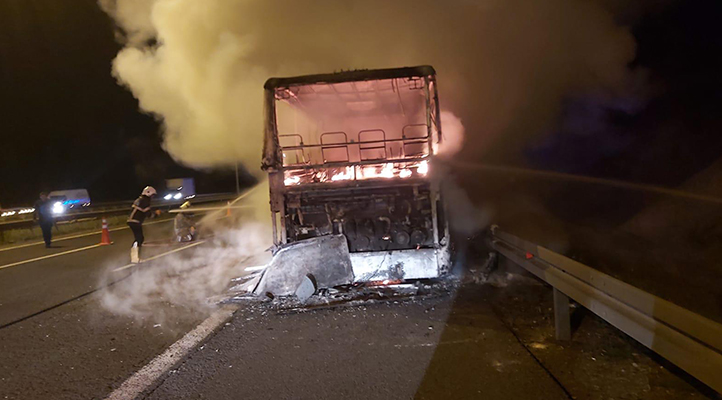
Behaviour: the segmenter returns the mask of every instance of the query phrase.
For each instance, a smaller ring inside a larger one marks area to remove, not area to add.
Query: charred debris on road
[[[460,282],[452,275],[431,279],[404,279],[404,266],[401,262],[394,266],[395,278],[391,279],[364,281],[357,281],[354,277],[346,241],[342,235],[328,235],[295,243],[278,252],[271,262],[262,270],[233,280],[234,286],[230,289],[231,297],[222,301],[263,307],[280,312],[291,312],[341,306],[357,306],[376,302],[416,300],[448,295]]]

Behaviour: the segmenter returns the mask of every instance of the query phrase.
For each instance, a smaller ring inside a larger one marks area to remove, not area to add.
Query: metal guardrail
[[[554,288],[555,321],[558,338],[569,338],[569,297],[606,321],[718,392],[722,393],[722,325],[600,272],[588,266],[502,231],[496,225],[492,230],[492,246],[499,253],[544,281]]]
[[[125,201],[93,204],[91,207],[77,211],[71,211],[66,214],[59,216],[55,221],[62,222],[68,222],[84,218],[95,218],[101,216],[111,216],[130,212],[130,207],[134,200]],[[23,219],[5,222],[0,222],[0,231],[15,229],[31,228],[37,224],[32,219],[34,214],[29,214]],[[204,203],[227,200],[230,200],[238,196],[234,193],[220,193],[218,194],[203,194],[197,195],[192,199],[189,200],[193,203]],[[184,199],[167,201],[162,199],[153,201],[152,207],[157,208],[169,208],[177,206],[188,200]]]

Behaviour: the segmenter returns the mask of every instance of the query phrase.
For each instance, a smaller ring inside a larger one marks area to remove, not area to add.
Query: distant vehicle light
[[[178,200],[182,198],[182,194],[181,193],[177,193],[172,197],[177,200]]]
[[[52,208],[52,213],[55,214],[62,214],[65,212],[65,208],[62,202],[55,202]]]
[[[173,196],[172,194],[168,194],[164,196],[164,199],[166,200],[170,200],[174,197]]]

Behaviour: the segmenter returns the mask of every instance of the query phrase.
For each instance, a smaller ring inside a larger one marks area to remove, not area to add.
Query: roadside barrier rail
[[[130,213],[130,208],[134,200],[103,203],[94,203],[89,207],[77,210],[71,209],[56,218],[56,222],[63,223],[68,223],[73,221]],[[238,195],[234,193],[218,193],[216,194],[200,194],[190,199],[171,200],[167,201],[163,199],[154,200],[152,204],[152,208],[168,209],[176,207],[189,200],[195,204],[200,204],[218,201],[225,201],[233,199]],[[0,232],[15,229],[31,229],[37,225],[33,220],[33,213],[23,214],[22,219],[14,218],[8,218],[8,221],[0,221]]]
[[[722,393],[722,325],[695,313],[550,250],[507,233],[494,226],[492,230],[492,247],[501,255],[530,272],[553,287],[556,335],[559,340],[570,340],[569,298],[574,300],[654,352],[666,359],[718,392]]]

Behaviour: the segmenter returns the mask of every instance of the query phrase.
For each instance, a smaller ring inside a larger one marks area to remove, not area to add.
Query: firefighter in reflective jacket
[[[132,206],[132,210],[127,223],[134,235],[134,242],[131,248],[131,262],[136,263],[140,262],[140,249],[144,241],[142,225],[145,219],[150,213],[151,198],[157,194],[156,190],[150,186],[146,186],[143,190],[140,196],[134,202]]]

